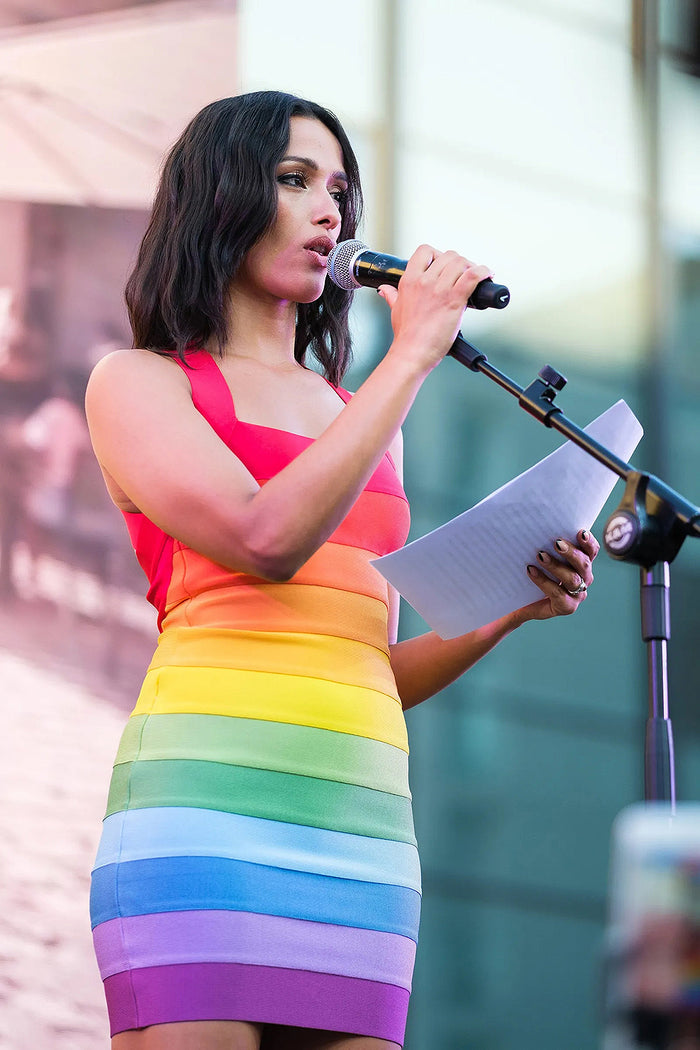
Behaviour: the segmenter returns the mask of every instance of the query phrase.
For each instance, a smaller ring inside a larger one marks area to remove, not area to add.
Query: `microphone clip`
[[[567,383],[567,379],[550,365],[545,365],[538,374],[538,378],[522,391],[518,399],[521,407],[541,422],[548,426],[552,425],[550,421],[553,414],[562,412],[558,406],[554,406],[554,400],[557,392],[562,390]]]
[[[648,569],[658,562],[672,562],[688,534],[697,533],[697,520],[689,512],[689,506],[684,499],[654,476],[631,470],[627,480],[624,495],[618,507],[607,520],[603,536],[603,544],[608,555],[615,560],[631,562]]]

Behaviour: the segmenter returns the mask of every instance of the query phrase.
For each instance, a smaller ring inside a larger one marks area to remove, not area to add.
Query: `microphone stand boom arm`
[[[603,544],[610,558],[639,564],[642,638],[647,645],[649,694],[649,706],[645,744],[645,800],[666,802],[675,808],[675,777],[672,726],[669,714],[668,692],[667,649],[670,636],[670,564],[688,535],[700,539],[700,510],[656,477],[636,470],[568,419],[554,403],[555,394],[565,386],[567,380],[548,364],[526,389],[489,364],[486,355],[459,335],[448,353],[471,371],[481,372],[518,399],[520,406],[546,426],[557,430],[625,481],[626,485],[622,501],[605,526]]]

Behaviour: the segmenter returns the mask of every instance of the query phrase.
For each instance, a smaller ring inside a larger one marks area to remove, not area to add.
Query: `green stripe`
[[[410,801],[403,797],[362,787],[309,777],[211,762],[162,760],[125,763],[114,768],[106,815],[126,809],[171,806],[204,808],[373,837],[415,843]]]
[[[188,714],[134,715],[127,724],[115,762],[124,763],[135,760],[192,759],[274,770],[351,784],[409,797],[406,751],[384,742],[329,730],[278,722],[223,716]]]

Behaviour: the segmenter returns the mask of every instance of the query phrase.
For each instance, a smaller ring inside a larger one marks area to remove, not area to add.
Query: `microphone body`
[[[374,252],[369,249],[360,240],[349,240],[338,243],[329,253],[327,261],[328,274],[333,283],[348,291],[361,287],[370,287],[377,288],[386,283],[396,287],[405,271],[407,261],[387,254]],[[488,278],[479,282],[467,303],[468,307],[481,310],[488,308],[502,309],[509,304],[510,296],[508,288],[498,284]]]

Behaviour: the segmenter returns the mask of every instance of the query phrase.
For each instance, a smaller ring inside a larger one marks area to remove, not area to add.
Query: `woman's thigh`
[[[112,1038],[112,1050],[260,1050],[262,1026],[238,1021],[194,1021],[153,1025],[142,1029],[123,1032]]]
[[[335,1032],[275,1025],[265,1025],[260,1050],[401,1050],[399,1044],[378,1038]]]

